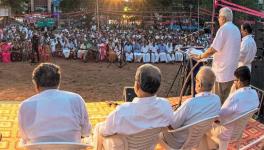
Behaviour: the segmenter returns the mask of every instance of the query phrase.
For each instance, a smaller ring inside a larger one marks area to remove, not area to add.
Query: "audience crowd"
[[[94,55],[94,59],[102,61],[107,60],[114,62],[122,59],[128,62],[142,62],[146,63],[153,62],[151,63],[167,62],[165,63],[180,61],[181,57],[178,50],[183,47],[198,47],[207,48],[209,44],[209,34],[204,32],[196,32],[196,34],[192,34],[193,30],[182,28],[177,28],[174,30],[170,29],[168,25],[160,25],[154,28],[153,26],[146,29],[142,29],[131,26],[125,28],[118,25],[101,25],[99,32],[94,24],[87,26],[80,27],[68,26],[62,27],[59,29],[52,31],[45,30],[43,31],[34,30],[23,24],[11,24],[3,29],[0,37],[3,42],[8,42],[12,49],[13,57],[13,61],[31,59],[32,55],[32,39],[35,34],[38,38],[34,40],[38,40],[38,51],[42,59],[41,61],[47,61],[47,55],[50,54],[53,56],[60,56],[69,59],[69,58],[80,59],[87,61],[88,57],[86,56],[90,53]]]
[[[133,135],[150,129],[165,128],[167,130],[160,130],[158,140],[149,146],[153,150],[158,142],[167,149],[181,149],[188,138],[190,130],[186,129],[176,133],[168,131],[176,129],[210,118],[214,118],[203,139],[208,146],[199,149],[215,149],[226,150],[227,146],[222,144],[230,140],[236,127],[232,124],[224,125],[224,123],[257,108],[259,104],[259,99],[256,91],[250,87],[251,76],[250,69],[252,58],[255,54],[244,47],[240,50],[240,38],[239,30],[232,22],[233,17],[232,12],[229,8],[221,8],[219,14],[219,20],[220,26],[212,45],[208,44],[209,35],[205,34],[192,35],[190,40],[187,31],[180,30],[171,33],[165,26],[159,26],[159,30],[152,28],[145,30],[132,28],[127,30],[114,26],[103,25],[98,33],[95,26],[86,29],[66,28],[52,32],[36,32],[20,25],[6,27],[0,36],[5,43],[1,45],[3,53],[7,53],[10,48],[18,49],[27,51],[31,47],[39,50],[38,44],[43,49],[50,49],[53,56],[60,54],[66,58],[74,57],[84,59],[88,53],[92,49],[99,54],[98,59],[102,61],[112,54],[116,55],[117,60],[123,56],[127,62],[172,62],[177,60],[176,51],[182,46],[202,46],[209,49],[200,55],[192,55],[191,57],[198,60],[214,55],[212,67],[206,66],[201,67],[195,77],[195,90],[197,94],[193,97],[186,100],[174,111],[168,99],[156,96],[162,81],[162,74],[159,68],[151,64],[145,64],[138,67],[135,74],[134,83],[134,91],[136,95],[132,102],[126,102],[120,105],[106,117],[105,121],[97,124],[92,131],[84,101],[80,95],[60,89],[61,77],[61,68],[53,63],[41,63],[33,70],[32,79],[37,94],[29,98],[21,103],[18,117],[21,140],[22,144],[45,142],[81,142],[82,138],[91,137],[95,149],[124,149],[125,143],[118,135]],[[250,26],[242,24],[243,40],[250,38]],[[31,39],[37,38],[37,42],[31,45]],[[169,144],[172,139],[175,141],[173,145]],[[235,50],[231,54],[228,49]],[[41,49],[40,54],[46,53]],[[11,42],[10,46],[6,41]],[[216,86],[220,89],[215,90]],[[246,59],[251,61],[243,61]],[[218,139],[216,143],[214,139]]]

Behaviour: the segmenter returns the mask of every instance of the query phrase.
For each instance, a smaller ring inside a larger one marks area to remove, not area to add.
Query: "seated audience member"
[[[142,56],[143,56],[141,52],[141,47],[140,43],[136,42],[135,42],[132,46],[134,54],[134,61],[137,62],[141,62]]]
[[[126,61],[128,62],[132,62],[133,58],[132,45],[128,42],[127,42],[124,47],[125,57],[126,55]]]
[[[213,71],[212,71],[210,67],[201,67],[201,68],[196,76],[196,85],[195,89],[198,94],[197,94],[192,98],[185,101],[174,113],[172,121],[170,126],[174,129],[176,129],[193,123],[204,119],[218,115],[220,111],[221,103],[219,96],[215,95],[216,94],[211,93],[215,80],[215,75]],[[180,149],[186,140],[188,136],[188,132],[189,131],[185,130],[184,131],[176,133],[163,132],[160,137],[162,141],[161,142],[166,148],[167,146],[165,143],[166,139],[173,138],[174,138],[177,143],[178,144],[174,146]]]
[[[229,121],[245,113],[258,107],[259,105],[259,99],[257,93],[254,89],[251,89],[250,84],[251,77],[249,68],[246,66],[242,66],[238,68],[237,68],[234,74],[235,77],[234,84],[236,90],[228,96],[228,97],[221,108],[220,113],[220,120],[218,120],[222,123]],[[213,149],[217,147],[217,145],[212,143],[211,138],[218,139],[220,140],[218,141],[229,141],[230,138],[232,134],[232,131],[234,127],[234,125],[230,124],[231,125],[224,126],[220,126],[212,129],[210,133],[208,133],[208,143],[209,149]]]
[[[161,80],[161,74],[160,69],[150,64],[146,64],[139,67],[136,72],[135,78],[134,89],[137,96],[132,102],[125,103],[121,105],[107,117],[106,121],[101,123],[97,124],[94,131],[94,136],[93,138],[96,146],[100,146],[109,149],[115,148],[119,146],[122,147],[124,143],[120,143],[117,139],[103,138],[106,136],[110,136],[116,134],[130,135],[138,133],[148,129],[163,127],[167,127],[171,121],[173,113],[172,108],[168,100],[155,96],[160,86]],[[153,144],[153,149],[155,146]]]
[[[60,67],[56,65],[49,63],[42,63],[34,69],[33,73],[32,78],[35,88],[38,93],[24,101],[22,103],[19,109],[18,120],[19,118],[19,129],[23,144],[41,142],[81,142],[81,137],[88,137],[90,133],[91,124],[90,125],[84,101],[80,95],[70,92],[59,90],[61,75]]]

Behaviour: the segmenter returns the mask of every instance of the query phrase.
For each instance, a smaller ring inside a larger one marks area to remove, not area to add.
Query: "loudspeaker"
[[[251,85],[252,85],[262,90],[264,90],[264,82],[263,78],[264,72],[264,60],[254,60],[252,63],[251,78]]]
[[[262,49],[264,48],[264,40],[258,40],[260,39],[256,40],[256,44],[257,48]],[[263,34],[263,36],[264,36],[264,35]]]
[[[137,97],[136,93],[135,92],[133,87],[124,87],[123,92],[124,101],[127,102],[132,102],[135,97]]]
[[[264,23],[260,22],[257,22],[255,28],[255,39],[257,47],[258,48],[264,48]]]
[[[255,59],[263,58],[264,56],[264,48],[258,48],[256,53],[256,57],[258,57]]]

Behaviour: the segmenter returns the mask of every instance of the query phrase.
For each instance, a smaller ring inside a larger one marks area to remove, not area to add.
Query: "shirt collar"
[[[250,90],[252,88],[249,86],[245,87],[244,87],[237,90],[237,92],[240,91]]]
[[[140,97],[135,97],[132,102],[135,103],[140,103],[152,101],[155,99],[156,99],[156,95],[154,96],[148,97],[138,98]]]
[[[58,89],[48,89],[43,91],[42,91],[38,94],[42,94],[55,91],[58,91]]]
[[[196,93],[195,97],[208,96],[213,94],[210,92],[201,92],[197,94]]]
[[[225,24],[221,26],[223,27],[226,26],[230,24],[234,24],[233,23],[232,21],[227,21],[229,22],[223,23]]]
[[[252,35],[250,34],[242,38],[242,40],[245,40],[252,37]]]

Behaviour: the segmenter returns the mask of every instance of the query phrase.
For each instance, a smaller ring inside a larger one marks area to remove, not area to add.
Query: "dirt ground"
[[[78,93],[88,102],[96,101],[115,100],[121,100],[122,98],[123,86],[133,86],[135,72],[137,67],[142,64],[136,63],[130,63],[126,65],[122,68],[118,68],[117,64],[109,64],[105,62],[98,63],[92,62],[84,63],[77,60],[66,60],[58,58],[51,62],[58,64],[62,69],[62,80],[60,89],[74,92]],[[33,70],[35,66],[25,62],[15,62],[7,64],[0,63],[0,100],[11,100],[21,101],[37,93],[35,93],[31,79],[31,75]],[[159,91],[158,96],[166,96],[168,90],[173,80],[179,65],[177,64],[155,64],[160,68],[162,72],[162,83]],[[176,83],[172,90],[176,91],[177,84]],[[175,96],[175,92],[173,92],[170,94]]]

